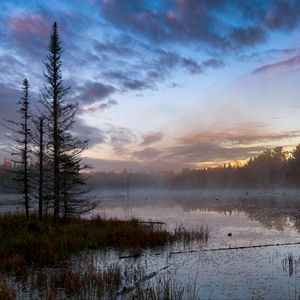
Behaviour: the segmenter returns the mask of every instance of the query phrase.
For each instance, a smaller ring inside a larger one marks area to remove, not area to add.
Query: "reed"
[[[0,284],[0,300],[12,300],[16,298],[16,293],[13,287],[5,281],[1,281]]]

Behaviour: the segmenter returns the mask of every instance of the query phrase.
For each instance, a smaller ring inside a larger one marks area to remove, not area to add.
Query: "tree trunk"
[[[39,217],[40,221],[42,220],[43,216],[43,198],[44,178],[44,171],[43,167],[44,155],[44,147],[43,143],[44,143],[43,139],[44,133],[44,127],[43,120],[42,116],[39,120]]]

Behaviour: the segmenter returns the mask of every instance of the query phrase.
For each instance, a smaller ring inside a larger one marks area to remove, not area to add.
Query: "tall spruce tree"
[[[61,59],[62,49],[58,34],[56,21],[52,27],[52,31],[50,37],[46,66],[46,71],[44,74],[47,84],[45,85],[44,92],[42,96],[42,102],[46,110],[46,117],[48,122],[49,144],[51,147],[51,154],[53,166],[53,186],[54,224],[58,221],[59,216],[60,198],[60,162],[62,138],[62,132],[70,127],[73,121],[73,108],[69,105],[64,105],[64,98],[67,94],[69,89],[64,86],[62,76],[62,64]]]
[[[47,155],[52,166],[53,173],[53,221],[57,224],[60,214],[60,208],[64,206],[64,215],[66,215],[67,207],[67,191],[80,182],[74,180],[72,185],[67,185],[66,182],[70,182],[70,178],[80,177],[81,161],[79,154],[87,148],[87,141],[82,141],[75,137],[71,136],[70,131],[75,121],[75,117],[77,112],[77,104],[65,102],[65,97],[70,89],[64,86],[62,76],[62,63],[61,59],[62,51],[61,43],[59,38],[56,21],[52,27],[46,65],[46,71],[44,75],[46,79],[46,83],[41,101],[44,107],[45,118],[47,125],[45,130],[48,134],[48,140]]]

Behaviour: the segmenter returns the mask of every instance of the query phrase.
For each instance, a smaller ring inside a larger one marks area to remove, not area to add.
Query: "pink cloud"
[[[8,22],[8,26],[9,28],[13,33],[14,34],[20,38],[23,36],[26,36],[33,33],[40,36],[44,37],[48,37],[49,35],[49,26],[45,19],[41,16],[37,14],[27,13],[23,13],[15,16],[11,18]]]
[[[87,104],[82,106],[81,109],[85,112],[90,111],[94,112],[95,111],[107,109],[114,105],[117,105],[118,103],[117,101],[113,100],[108,100],[107,102],[103,103],[95,102],[91,104]]]
[[[157,132],[155,133],[149,134],[144,136],[144,138],[141,144],[143,146],[147,146],[151,144],[162,140],[164,136],[162,132]]]
[[[300,55],[297,55],[288,59],[279,61],[272,64],[270,64],[264,65],[256,69],[252,72],[252,74],[256,74],[277,69],[284,67],[289,68],[300,65]]]

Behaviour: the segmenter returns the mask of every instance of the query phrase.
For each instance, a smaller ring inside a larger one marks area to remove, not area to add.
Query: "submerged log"
[[[117,295],[121,296],[129,293],[136,289],[140,284],[148,280],[149,280],[154,277],[161,271],[166,269],[170,266],[166,266],[156,271],[152,272],[146,275],[139,280],[134,283],[134,285],[128,287],[124,286],[121,290],[117,292]]]
[[[146,224],[161,225],[166,225],[166,223],[165,222],[157,221],[139,221],[138,223],[142,224]]]

